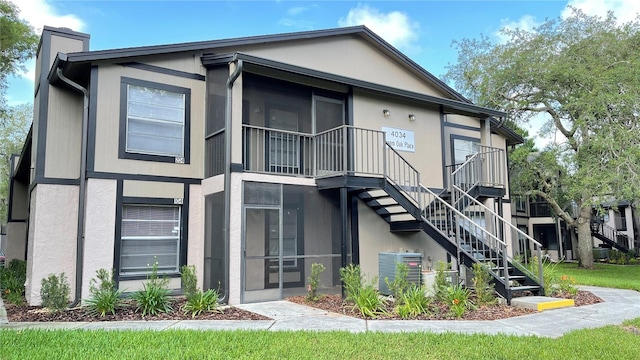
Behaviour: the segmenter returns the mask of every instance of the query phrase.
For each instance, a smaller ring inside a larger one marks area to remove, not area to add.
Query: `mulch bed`
[[[306,296],[296,296],[287,298],[287,300],[293,302],[336,313],[363,319],[370,319],[363,316],[352,304],[343,300],[340,295],[324,295],[317,301],[313,302],[307,301]],[[460,320],[493,320],[502,319],[535,313],[535,310],[514,307],[504,304],[494,304],[496,305],[483,306],[466,312]],[[450,315],[448,305],[441,303],[433,303],[434,307],[432,314],[418,316],[410,320],[457,320],[454,316]],[[580,306],[589,305],[602,302],[602,299],[587,291],[579,291],[577,295],[574,299],[576,306]],[[393,303],[387,301],[386,314],[379,315],[376,319],[387,320],[404,320],[393,311]]]
[[[136,306],[130,301],[126,301],[125,306],[117,310],[115,315],[108,314],[104,317],[99,317],[88,314],[86,308],[73,308],[54,315],[41,307],[25,306],[18,306],[4,302],[9,322],[77,322],[121,321],[144,320],[152,321],[155,320],[271,320],[270,318],[251,312],[240,309],[232,306],[223,308],[220,312],[204,312],[194,318],[189,314],[185,314],[180,310],[185,302],[184,298],[176,298],[172,304],[174,311],[170,313],[162,313],[154,316],[148,315],[143,317],[141,312],[135,312]]]
[[[143,317],[141,313],[135,311],[135,306],[131,301],[127,301],[124,307],[118,310],[115,315],[108,314],[104,317],[97,317],[88,314],[85,308],[76,308],[53,314],[40,307],[18,306],[5,302],[5,306],[9,322],[72,322],[76,321],[87,322],[112,321],[155,320],[272,320],[267,317],[231,306],[225,308],[220,312],[209,312],[203,313],[193,318],[189,314],[185,314],[180,310],[185,301],[184,298],[176,298],[172,304],[174,311],[168,314],[150,315]],[[302,296],[288,297],[289,301],[353,317],[365,319],[351,304],[344,301],[340,295],[323,295],[317,302],[307,302],[306,297]],[[502,304],[497,304],[490,306],[484,306],[467,312],[460,320],[491,320],[502,319],[534,313],[536,311],[525,309],[517,308]],[[423,315],[412,319],[415,320],[451,320],[456,319],[450,315],[446,304],[438,304],[431,315]],[[575,301],[577,307],[602,302],[602,299],[587,291],[579,291]],[[393,312],[393,303],[388,303],[387,314],[380,316],[376,319],[402,319]]]

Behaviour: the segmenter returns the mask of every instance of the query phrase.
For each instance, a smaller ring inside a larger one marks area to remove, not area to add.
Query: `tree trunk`
[[[591,269],[593,267],[593,246],[590,223],[591,223],[591,206],[580,205],[579,217],[576,222],[578,233],[578,253],[579,267]]]

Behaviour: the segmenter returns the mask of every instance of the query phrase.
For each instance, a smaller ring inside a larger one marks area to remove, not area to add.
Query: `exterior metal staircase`
[[[482,181],[489,163],[486,156],[475,154],[452,173],[452,205],[442,196],[444,192],[438,192],[421,185],[419,172],[385,141],[385,134],[379,131],[343,126],[317,135],[315,140],[316,182],[319,188],[346,187],[389,224],[391,232],[423,231],[438,243],[462,265],[468,268],[478,262],[487,264],[497,292],[509,302],[515,293],[527,291],[537,294],[543,294],[541,245],[471,195],[476,191],[483,191],[482,187],[491,188],[491,184]],[[531,251],[523,252],[521,261],[510,255],[508,243],[514,239]],[[529,253],[537,254],[537,275],[529,271],[526,264],[535,259],[527,257]],[[481,211],[486,221],[481,223],[473,213]],[[496,173],[505,169],[487,170]]]
[[[602,241],[606,244],[611,246],[621,251],[625,252],[629,252],[633,250],[635,245],[633,239],[623,233],[608,225],[599,223],[592,223],[591,231],[593,236]]]

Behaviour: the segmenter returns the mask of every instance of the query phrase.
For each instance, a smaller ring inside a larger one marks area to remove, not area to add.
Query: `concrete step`
[[[511,299],[511,305],[515,307],[525,308],[534,310],[538,311],[542,311],[562,308],[571,307],[575,306],[574,299],[569,299],[557,298],[542,296],[527,296],[523,297],[519,297]]]

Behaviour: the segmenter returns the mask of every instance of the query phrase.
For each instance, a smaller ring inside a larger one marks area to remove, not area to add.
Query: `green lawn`
[[[528,337],[479,335],[411,333],[398,334],[382,333],[365,333],[355,334],[340,332],[317,333],[309,332],[228,331],[221,332],[189,331],[54,331],[32,330],[14,331],[0,330],[0,359],[114,359],[118,358],[135,359],[377,359],[595,359],[638,359],[639,335],[619,326],[608,326],[604,328],[574,331],[558,339]],[[626,324],[640,327],[640,318]]]
[[[561,263],[555,268],[559,275],[567,275],[575,278],[577,284],[582,285],[589,285],[613,288],[630,289],[640,291],[640,266],[636,265],[616,265],[596,263],[594,270],[590,270],[578,268],[577,263]]]

